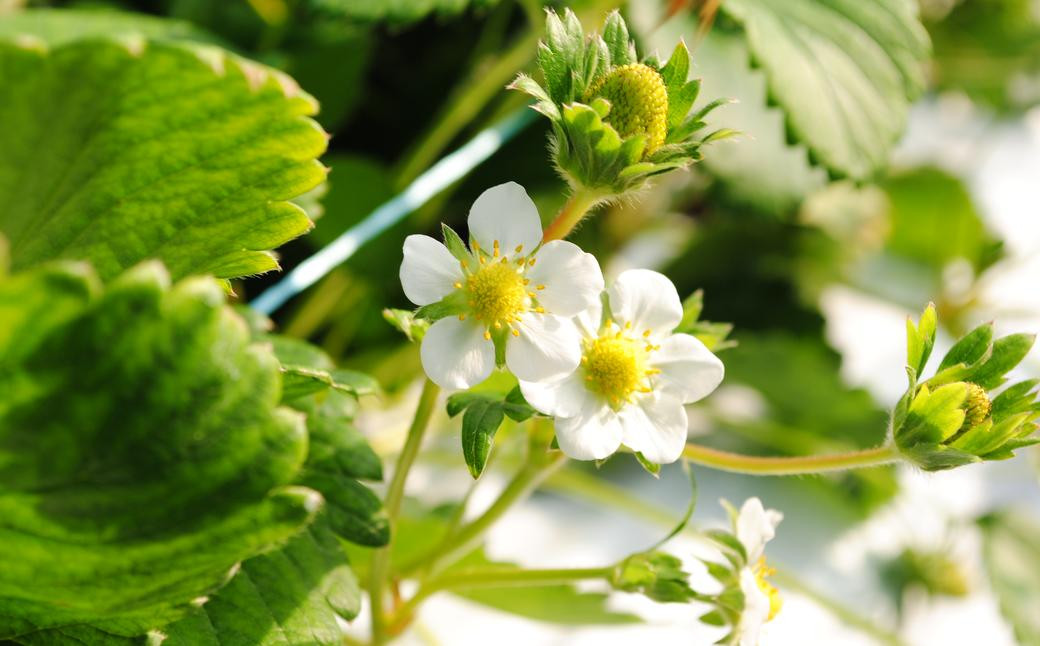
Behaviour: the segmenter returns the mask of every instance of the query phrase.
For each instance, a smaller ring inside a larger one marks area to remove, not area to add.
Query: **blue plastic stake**
[[[420,207],[437,194],[464,176],[491,156],[533,119],[534,111],[524,108],[496,124],[482,131],[460,148],[443,158],[418,177],[402,192],[376,209],[329,244],[299,264],[277,283],[266,290],[250,303],[251,307],[262,314],[269,316],[289,300],[319,280],[348,259],[361,247]]]

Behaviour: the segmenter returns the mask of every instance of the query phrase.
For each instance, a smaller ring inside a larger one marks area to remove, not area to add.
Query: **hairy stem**
[[[566,238],[590,210],[602,200],[605,195],[599,192],[586,189],[579,189],[572,193],[549,226],[544,230],[543,242]]]
[[[876,466],[892,463],[901,459],[897,449],[891,445],[885,445],[874,448],[846,453],[829,455],[769,457],[743,455],[688,443],[683,452],[683,456],[694,463],[720,470],[755,475],[800,475]]]
[[[407,476],[418,454],[425,431],[435,406],[440,388],[430,380],[426,380],[417,407],[412,423],[387,490],[384,505],[391,530],[390,543],[374,552],[370,566],[369,593],[371,606],[372,636],[372,643],[377,645],[385,643],[387,638],[383,605],[385,588],[389,572],[390,552],[394,534],[394,525],[402,503]]]

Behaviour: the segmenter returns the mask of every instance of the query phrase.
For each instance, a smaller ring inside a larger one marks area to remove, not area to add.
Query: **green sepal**
[[[463,416],[461,439],[464,459],[473,479],[479,478],[485,468],[488,457],[496,432],[504,420],[504,411],[502,403],[485,399],[479,399],[467,407]]]
[[[623,591],[640,593],[655,601],[663,603],[675,602],[684,603],[699,596],[689,585],[689,575],[682,568],[682,561],[675,556],[662,552],[651,552],[632,555],[614,567],[610,582],[614,588]]]
[[[468,265],[473,258],[468,249],[465,243],[461,238],[449,225],[442,223],[442,232],[444,244],[452,255],[464,265]]]
[[[967,452],[939,444],[918,444],[911,447],[901,449],[902,455],[909,461],[925,471],[936,471],[945,470],[982,461],[979,457]]]
[[[900,426],[895,429],[895,441],[901,448],[913,446],[917,444],[939,444],[956,433],[964,423],[965,413],[962,407],[968,393],[967,385],[963,383],[956,383],[942,386],[932,391],[926,385],[922,385],[910,405],[904,420]]]
[[[468,305],[465,294],[459,290],[455,290],[439,301],[423,306],[417,309],[414,314],[415,318],[424,319],[432,323],[449,316],[456,316],[468,312]]]
[[[409,341],[414,342],[421,342],[431,323],[429,320],[416,317],[416,313],[412,311],[391,308],[387,308],[382,311],[383,317],[389,324],[404,334]]]

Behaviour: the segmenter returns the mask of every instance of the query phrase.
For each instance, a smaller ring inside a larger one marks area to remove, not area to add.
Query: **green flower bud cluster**
[[[630,556],[616,566],[611,577],[611,584],[616,589],[627,592],[639,592],[657,602],[686,602],[699,596],[688,584],[689,574],[682,570],[681,559],[663,552],[655,551],[647,553],[641,553]]]
[[[552,125],[552,150],[555,165],[576,191],[582,190],[607,198],[640,188],[652,176],[686,166],[701,159],[700,146],[734,133],[726,128],[700,137],[698,133],[705,127],[704,116],[724,101],[712,101],[697,111],[692,111],[701,83],[687,80],[691,55],[681,41],[663,66],[653,57],[638,58],[625,23],[618,12],[612,12],[606,20],[602,35],[587,36],[574,13],[566,9],[562,17],[548,10],[545,40],[539,44],[537,59],[544,80],[541,84],[522,74],[509,86],[535,97],[534,109],[548,118]]]
[[[923,588],[930,596],[966,597],[970,590],[967,575],[961,562],[950,556],[947,549],[925,550],[907,548],[882,568],[882,580],[901,599],[905,591],[914,587]]]
[[[894,411],[892,427],[895,443],[905,457],[925,470],[936,471],[974,462],[1011,458],[1017,449],[1040,442],[1040,438],[1034,437],[1040,412],[1036,389],[1040,380],[1023,381],[1007,387],[997,394],[991,394],[1007,382],[1006,374],[1021,362],[1033,346],[1035,335],[1016,334],[994,339],[992,324],[981,325],[962,337],[942,359],[935,375],[926,380],[919,379],[934,345],[937,320],[934,306],[929,305],[917,326],[907,321],[909,387]]]

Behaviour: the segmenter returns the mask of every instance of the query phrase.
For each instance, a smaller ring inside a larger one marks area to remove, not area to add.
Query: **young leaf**
[[[993,333],[993,323],[986,323],[975,328],[956,342],[942,359],[937,372],[950,368],[959,364],[964,364],[970,366],[982,359],[989,349],[992,341]]]
[[[494,437],[504,418],[504,409],[501,402],[484,399],[480,399],[468,406],[463,417],[461,438],[462,442],[464,458],[471,474],[475,479],[479,477],[484,469]]]
[[[0,640],[78,623],[97,623],[126,636],[142,633],[188,609],[189,602],[222,586],[235,564],[285,541],[311,520],[322,502],[317,492],[291,485],[304,459],[307,444],[302,415],[277,406],[281,393],[278,361],[266,346],[252,343],[246,326],[225,304],[221,287],[212,279],[191,279],[170,287],[163,267],[151,262],[124,274],[102,291],[83,266],[42,268],[0,281],[0,526]],[[38,318],[19,314],[39,311],[39,304],[53,304],[55,312]]]
[[[146,258],[162,259],[174,278],[208,273],[224,279],[260,273],[279,267],[270,250],[312,228],[303,210],[287,201],[322,183],[326,171],[315,159],[325,151],[326,136],[309,117],[317,111],[316,102],[280,73],[213,48],[179,43],[135,41],[131,44],[86,39],[45,49],[0,42],[0,123],[19,125],[0,129],[0,227],[12,245],[11,269],[22,270],[56,258],[91,261],[102,278],[109,278]]]

